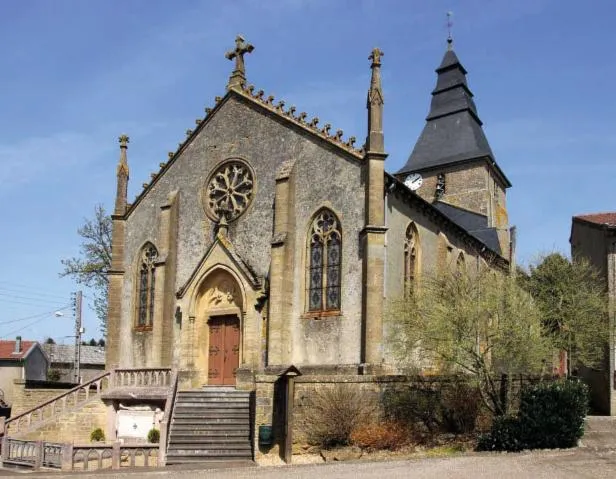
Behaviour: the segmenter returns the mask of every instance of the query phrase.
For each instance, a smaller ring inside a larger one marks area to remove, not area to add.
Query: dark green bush
[[[518,417],[506,416],[495,418],[489,433],[480,436],[478,442],[477,449],[481,451],[510,451],[514,452],[524,449],[524,444],[522,443],[521,436],[520,426]]]
[[[446,385],[441,393],[442,414],[442,426],[445,431],[453,433],[469,433],[475,430],[476,422],[480,407],[480,395],[478,389],[463,381],[455,381]]]
[[[159,443],[160,439],[160,432],[157,428],[153,428],[149,430],[147,435],[147,439],[149,443]]]
[[[529,448],[567,448],[575,446],[584,433],[584,419],[588,411],[589,396],[588,387],[579,380],[564,380],[548,383],[542,383],[523,389],[518,416],[520,423],[523,427],[524,439]]]
[[[525,449],[567,448],[575,446],[584,433],[584,419],[588,410],[588,387],[578,380],[561,380],[548,383],[541,383],[524,388],[521,395],[519,411],[517,417],[511,418],[496,418],[490,432],[479,439],[478,450],[499,450],[516,451]]]
[[[95,428],[95,429],[91,431],[90,438],[91,442],[96,442],[105,441],[105,436],[104,431],[100,428]]]

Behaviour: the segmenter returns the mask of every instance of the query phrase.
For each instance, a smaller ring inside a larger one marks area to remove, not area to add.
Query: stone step
[[[244,418],[218,418],[214,417],[212,418],[182,418],[173,420],[172,425],[192,425],[196,427],[203,428],[208,426],[217,425],[225,425],[244,426],[248,426],[248,421]]]
[[[199,390],[197,391],[179,391],[177,394],[178,397],[211,397],[215,396],[222,397],[249,397],[251,393],[246,391],[230,390]]]
[[[234,450],[239,449],[243,450],[247,448],[250,449],[251,445],[250,441],[246,438],[235,438],[231,439],[211,438],[207,440],[209,438],[204,438],[200,440],[176,441],[168,445],[168,450],[200,449],[225,449]]]
[[[210,448],[196,449],[190,448],[178,450],[174,450],[168,453],[168,457],[186,457],[184,456],[218,457],[241,456],[246,457],[251,455],[252,451],[250,445],[245,448],[238,448],[228,449],[224,448],[208,449]]]
[[[226,435],[224,434],[200,435],[187,434],[181,433],[183,434],[177,434],[170,438],[169,444],[171,445],[197,442],[202,443],[209,443],[218,442],[223,443],[244,442],[250,440],[249,434]]]
[[[197,435],[208,436],[219,434],[250,434],[250,425],[245,423],[241,424],[213,424],[194,426],[191,424],[173,424],[170,431],[171,435],[178,434],[188,434],[188,433]]]
[[[240,405],[221,403],[215,403],[211,405],[201,406],[202,407],[191,405],[181,405],[174,408],[174,413],[187,413],[209,411],[250,411],[250,407],[247,405]]]
[[[194,401],[182,401],[176,402],[174,409],[179,408],[191,408],[224,407],[237,407],[241,408],[243,407],[247,408],[250,407],[250,403],[248,400],[244,401],[235,400],[223,401],[213,401],[209,400],[199,401]]]
[[[248,465],[255,466],[255,465],[251,457],[247,457],[243,455],[236,457],[229,456],[223,457],[210,457],[194,456],[170,457],[172,458],[167,457],[166,464],[171,465],[186,464],[186,463],[203,465],[202,469],[206,469],[208,464],[216,465],[223,461],[230,467],[236,466],[239,467]]]
[[[250,410],[232,410],[203,410],[196,412],[180,412],[174,415],[174,419],[189,419],[210,418],[214,417],[229,418],[244,418],[248,419],[250,416]]]
[[[176,400],[176,404],[189,403],[226,402],[230,402],[249,403],[250,399],[249,397],[241,396],[187,396],[185,397],[180,397]]]

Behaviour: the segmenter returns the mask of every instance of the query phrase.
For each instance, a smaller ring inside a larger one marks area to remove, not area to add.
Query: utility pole
[[[80,384],[80,358],[81,340],[81,336],[84,331],[82,327],[82,291],[78,291],[75,293],[74,302],[75,326],[75,336],[74,359],[74,384]]]

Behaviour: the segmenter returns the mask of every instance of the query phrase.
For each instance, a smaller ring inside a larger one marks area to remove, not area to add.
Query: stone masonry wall
[[[90,443],[90,434],[94,429],[99,428],[105,431],[107,423],[107,407],[100,398],[92,400],[88,403],[76,411],[60,414],[56,418],[53,422],[49,423],[33,432],[23,435],[16,435],[15,437],[31,440],[44,440],[50,442],[56,442],[82,444]]]

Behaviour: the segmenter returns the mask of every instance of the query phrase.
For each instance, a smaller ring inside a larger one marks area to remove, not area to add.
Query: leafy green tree
[[[408,297],[390,303],[387,315],[389,319],[393,350],[401,362],[421,370],[432,369],[441,374],[459,374],[467,377],[468,381],[477,386],[483,403],[495,415],[506,415],[511,409],[512,394],[501,394],[501,375],[530,374],[543,374],[551,372],[552,344],[545,332],[538,310],[529,294],[519,286],[514,277],[487,270],[473,275],[462,272],[422,278],[421,285],[416,292]]]
[[[106,213],[104,207],[100,204],[95,206],[94,217],[90,219],[85,219],[84,225],[78,229],[78,233],[82,240],[79,256],[61,260],[64,270],[60,273],[61,277],[69,276],[77,282],[89,288],[93,293],[92,307],[99,320],[100,330],[104,335],[106,331],[108,278],[107,273],[111,265],[111,245],[112,223],[111,217]]]
[[[568,355],[568,373],[571,374],[572,368],[578,361],[588,367],[601,368],[609,338],[609,325],[607,313],[607,297],[604,283],[595,268],[585,258],[577,258],[573,262],[558,253],[553,253],[541,258],[529,268],[529,274],[521,283],[532,295],[540,311],[542,319],[557,349],[567,351]]]

